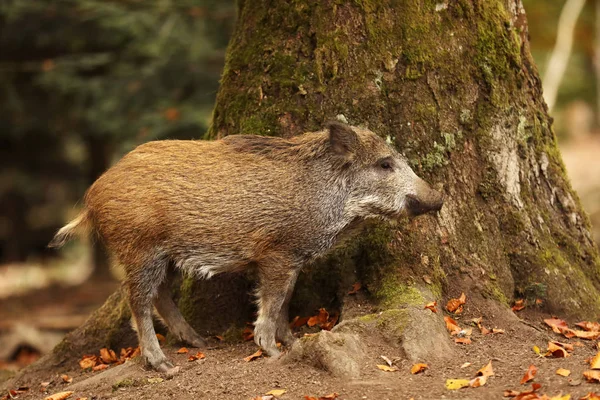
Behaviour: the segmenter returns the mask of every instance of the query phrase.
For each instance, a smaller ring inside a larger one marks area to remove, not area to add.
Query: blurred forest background
[[[0,158],[2,165],[0,172],[0,298],[56,282],[78,283],[92,276],[95,283],[112,279],[101,249],[92,252],[87,244],[72,244],[63,255],[45,248],[55,231],[76,213],[76,206],[86,189],[100,174],[125,153],[145,141],[170,138],[201,139],[210,122],[211,112],[224,62],[226,46],[236,18],[235,0],[3,0],[0,4]],[[600,238],[600,1],[568,0],[582,3],[573,34],[574,42],[552,112],[555,119],[555,129],[571,179],[595,225],[596,241]],[[523,0],[529,23],[532,52],[543,78],[556,40],[558,23],[565,1]],[[24,310],[14,306],[10,309],[16,313]]]

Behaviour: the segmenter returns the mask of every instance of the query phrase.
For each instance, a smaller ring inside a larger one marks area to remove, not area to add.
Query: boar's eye
[[[392,170],[392,163],[390,159],[389,158],[385,158],[385,159],[379,161],[379,167],[385,170]]]

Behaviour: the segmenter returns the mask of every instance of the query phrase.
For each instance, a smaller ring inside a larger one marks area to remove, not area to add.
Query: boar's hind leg
[[[173,367],[160,348],[154,329],[152,315],[152,303],[157,294],[159,287],[165,278],[167,263],[160,259],[155,259],[150,262],[140,266],[135,266],[127,271],[126,284],[130,306],[137,328],[138,337],[142,355],[146,363],[156,370],[163,372],[169,372]]]
[[[171,296],[171,277],[168,275],[164,282],[158,287],[158,295],[154,301],[154,304],[156,309],[166,324],[170,332],[179,340],[185,342],[189,345],[195,347],[205,347],[205,343],[201,336],[197,334],[193,328],[187,323],[174,302]]]
[[[291,277],[284,302],[281,309],[277,323],[276,334],[276,339],[280,340],[286,345],[290,345],[295,339],[290,328],[289,313],[289,305],[300,269],[293,270],[294,276]]]
[[[255,324],[255,342],[264,349],[269,356],[278,356],[280,353],[276,345],[276,336],[281,321],[285,318],[287,328],[287,317],[282,316],[282,311],[289,292],[292,291],[298,274],[296,266],[292,265],[287,259],[276,257],[260,263],[259,268],[258,307],[258,317]]]

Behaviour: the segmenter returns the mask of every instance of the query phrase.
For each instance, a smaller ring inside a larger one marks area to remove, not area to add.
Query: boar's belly
[[[182,254],[174,258],[176,268],[180,269],[185,274],[200,279],[208,279],[216,274],[224,272],[231,272],[240,270],[247,266],[251,262],[242,257],[234,251],[220,250],[218,251],[206,249],[204,250],[198,250],[186,254]]]

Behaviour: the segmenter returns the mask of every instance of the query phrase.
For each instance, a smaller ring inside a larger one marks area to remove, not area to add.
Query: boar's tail
[[[48,247],[53,248],[57,248],[61,247],[72,238],[73,235],[86,232],[90,221],[90,216],[88,210],[84,210],[74,219],[66,225],[59,230],[51,241],[48,245]]]

